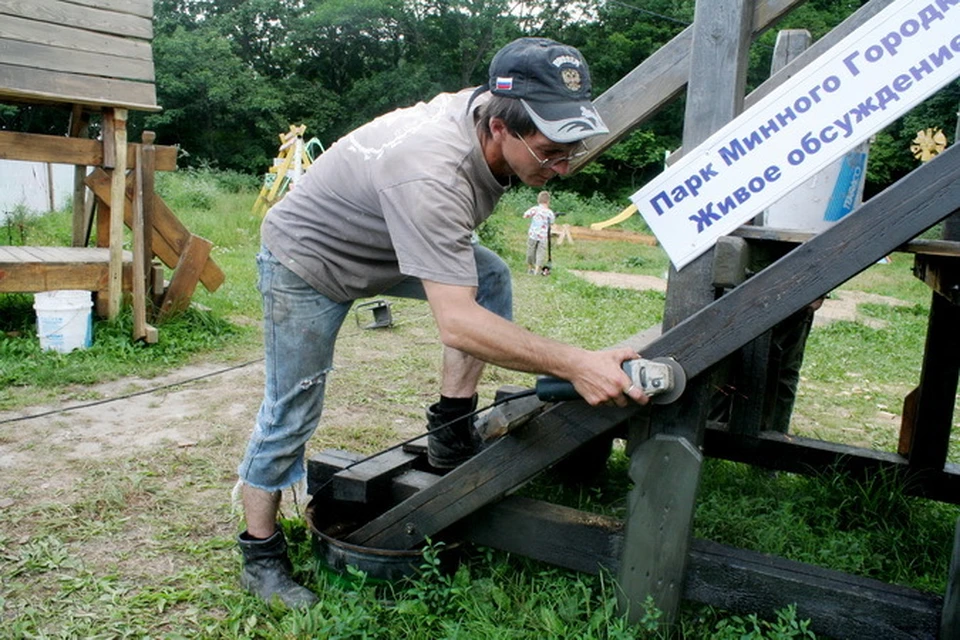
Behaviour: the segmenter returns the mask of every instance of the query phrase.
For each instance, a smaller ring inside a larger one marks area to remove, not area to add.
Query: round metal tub
[[[349,543],[342,539],[377,515],[363,505],[322,499],[320,494],[311,500],[306,509],[306,519],[313,536],[314,552],[328,567],[343,574],[349,564],[375,579],[395,581],[415,574],[424,560],[421,550],[402,550],[373,548]],[[440,555],[443,570],[453,567],[458,563],[460,542],[445,542]]]

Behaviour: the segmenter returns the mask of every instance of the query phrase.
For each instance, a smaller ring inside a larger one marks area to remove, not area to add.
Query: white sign
[[[678,270],[715,244],[716,238],[729,233],[960,75],[960,0],[897,0],[699,146],[630,197]]]

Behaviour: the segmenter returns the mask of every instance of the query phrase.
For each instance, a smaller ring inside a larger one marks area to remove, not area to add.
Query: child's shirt
[[[529,239],[543,242],[547,240],[549,225],[555,221],[555,214],[550,208],[540,204],[538,204],[528,209],[522,217],[531,219],[528,235]]]

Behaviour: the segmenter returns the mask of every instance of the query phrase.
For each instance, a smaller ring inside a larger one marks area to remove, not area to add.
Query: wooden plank
[[[132,336],[135,341],[146,339],[148,334],[146,300],[144,258],[145,249],[144,242],[144,224],[143,207],[144,195],[143,188],[142,149],[137,148],[136,168],[133,173],[134,183],[134,192],[132,200],[132,223],[131,227],[133,240],[133,285],[132,289],[133,307],[133,323]]]
[[[153,204],[154,222],[154,229],[152,249],[155,255],[167,266],[175,269],[180,261],[180,257],[192,235],[176,217],[159,195],[154,194]],[[218,265],[210,258],[203,267],[200,280],[208,291],[214,291],[225,281],[225,275]],[[97,196],[102,199],[109,197],[109,176],[102,169],[96,169],[86,178],[86,183]],[[130,190],[124,207],[124,215],[129,224],[131,212]]]
[[[651,246],[657,246],[657,241],[655,236],[640,233],[622,229],[592,229],[588,227],[568,226],[570,236],[575,240],[601,240],[626,242]]]
[[[87,6],[100,8],[123,13],[127,13],[146,18],[153,18],[153,0],[68,0],[73,3]]]
[[[332,481],[334,475],[348,466],[362,460],[364,456],[356,452],[333,449],[325,449],[307,458],[307,493],[311,495],[319,495],[328,485],[327,483]]]
[[[611,131],[608,135],[592,137],[587,141],[588,153],[574,164],[575,171],[594,159],[646,120],[656,114],[659,109],[681,93],[688,79],[693,27],[688,27],[593,101]],[[798,71],[821,55],[894,0],[871,0],[812,46],[783,71],[762,84],[744,100],[744,107],[749,108],[761,98],[781,85]],[[755,5],[753,23],[754,37],[762,33],[793,8],[801,4],[804,0],[759,0]]]
[[[61,247],[54,248],[34,247],[8,247],[0,247],[0,292],[35,292],[64,289],[101,290],[106,288],[108,280],[109,253],[108,249]],[[129,289],[131,282],[132,255],[126,251],[123,256],[123,280],[125,288]]]
[[[122,108],[112,108],[105,111],[103,119],[112,121],[112,145],[116,155],[116,168],[111,171],[110,204],[123,203],[125,199],[126,179],[127,129],[126,131],[127,110]],[[110,219],[109,238],[110,260],[110,276],[108,288],[107,316],[109,320],[115,319],[119,313],[122,300],[122,277],[121,272],[122,250],[124,242],[124,223],[123,216],[115,215]]]
[[[86,186],[83,182],[86,174],[86,167],[77,165],[74,169],[74,182],[72,204],[72,214],[71,236],[72,246],[76,247],[85,246],[87,239],[87,228],[88,222],[85,217]],[[88,137],[89,131],[89,116],[80,105],[72,105],[69,129],[69,136],[73,138],[79,137],[84,138]]]
[[[66,25],[92,31],[152,41],[153,35],[152,18],[130,13],[121,13],[93,6],[85,6],[59,0],[0,0],[0,13],[58,25]]]
[[[746,225],[733,231],[730,235],[747,239],[798,244],[808,241],[816,235],[812,233],[786,229]],[[920,239],[913,239],[896,247],[893,251],[921,255],[949,257],[960,257],[960,241],[952,240]]]
[[[459,530],[463,538],[475,544],[502,550],[568,569],[596,575],[603,569],[618,571],[623,545],[624,522],[611,517],[582,511],[521,496],[509,496],[465,518]]]
[[[154,82],[154,68],[152,60],[146,60],[122,57],[106,53],[80,51],[59,47],[19,41],[0,37],[0,55],[6,64],[17,65],[30,69],[43,70],[100,77],[116,78],[149,82]]]
[[[142,160],[143,180],[142,184],[143,200],[143,228],[142,235],[144,244],[143,265],[143,271],[145,279],[145,294],[149,300],[153,295],[152,278],[153,252],[153,234],[155,222],[154,203],[156,199],[155,187],[156,154],[155,133],[151,131],[143,131],[142,136],[142,159],[138,156],[137,163],[139,169]],[[141,153],[138,149],[137,154]]]
[[[793,251],[723,297],[645,345],[644,357],[674,356],[691,379],[748,342],[876,262],[895,248],[960,208],[960,150],[953,146],[870,200],[829,229]],[[595,436],[609,432],[640,411],[657,411],[664,407],[591,408],[583,403],[559,403],[445,476],[441,482],[380,516],[357,532],[354,543],[383,548],[409,548],[492,501],[564,457]],[[691,400],[686,394],[678,402],[687,405]]]
[[[150,83],[33,69],[0,63],[0,97],[18,100],[57,103],[77,103],[94,107],[118,107],[146,111],[158,111],[154,84]]]
[[[37,22],[38,21],[0,14],[0,37],[46,45],[64,47],[72,50],[101,53],[108,52],[112,55],[146,61],[153,61],[151,42],[93,32],[63,25]]]
[[[720,429],[708,428],[705,433],[703,452],[710,457],[745,463],[772,470],[803,474],[816,473],[824,469],[834,469],[850,477],[863,478],[880,475],[885,477],[896,476],[905,478],[903,490],[908,494],[948,503],[960,504],[960,465],[948,464],[941,469],[924,469],[914,474],[906,457],[896,453],[880,451],[764,430],[754,436],[736,434]]]
[[[568,402],[554,405],[529,422],[448,473],[435,485],[418,493],[365,525],[350,535],[347,541],[359,545],[390,549],[407,549],[422,544],[425,537],[433,535],[481,507],[494,501],[597,436],[624,422],[637,409],[610,407],[591,407],[582,402]]]
[[[685,598],[720,608],[745,613],[758,612],[772,620],[776,611],[796,603],[798,619],[810,619],[811,630],[821,636],[840,639],[881,638],[885,640],[912,640],[935,637],[942,604],[941,597],[915,590],[792,561],[701,540],[696,540],[691,549],[690,568],[683,588]]]
[[[419,456],[407,453],[398,449],[393,449],[371,458],[348,469],[337,473],[333,476],[332,495],[335,500],[368,504],[382,503],[383,499],[389,494],[389,487],[393,477],[411,468]]]
[[[88,166],[102,166],[104,162],[103,142],[86,138],[67,138],[60,136],[4,131],[0,131],[0,159],[4,159]],[[171,146],[155,146],[155,170],[164,171],[176,170],[177,147]],[[139,143],[128,143],[128,169],[135,168],[136,147]]]
[[[910,639],[935,637],[942,601],[938,596],[911,589],[695,538],[690,546],[687,577],[682,588],[684,599],[743,614],[757,613],[767,619],[774,619],[776,611],[795,603],[800,619],[810,618],[813,632],[832,638],[857,638]],[[613,518],[518,496],[511,496],[474,514],[459,529],[463,537],[473,543],[528,557],[569,569],[595,574],[604,569],[615,573],[620,572],[620,555],[624,545],[623,523]]]
[[[631,457],[629,475],[634,485],[629,494],[627,516],[624,532],[624,543],[618,575],[620,587],[617,591],[619,608],[632,623],[642,619],[644,601],[652,595],[657,608],[672,619],[679,608],[688,561],[697,493],[703,457],[700,452],[683,436],[657,435],[639,445]]]
[[[180,255],[180,259],[172,274],[170,284],[165,293],[158,314],[158,320],[183,310],[188,307],[205,264],[208,262],[212,245],[210,241],[195,235],[191,235]]]

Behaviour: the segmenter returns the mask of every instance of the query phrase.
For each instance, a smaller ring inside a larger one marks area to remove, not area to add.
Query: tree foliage
[[[327,146],[356,126],[394,108],[484,82],[489,61],[500,46],[520,35],[543,35],[580,47],[592,67],[596,96],[605,91],[692,22],[696,0],[592,1],[552,0],[155,0],[156,27],[154,44],[158,100],[165,110],[157,114],[133,114],[132,134],[145,127],[156,130],[161,143],[182,145],[186,165],[203,164],[251,172],[263,172],[277,151],[278,135],[294,123],[302,123]],[[680,97],[609,150],[601,159],[566,181],[564,188],[623,199],[662,169],[664,153],[681,145],[684,100]],[[955,83],[877,136],[871,158],[868,191],[876,191],[917,165],[909,153],[909,142],[920,128],[942,127],[951,138],[960,85]],[[818,39],[862,5],[866,0],[809,0],[783,19],[777,28],[805,28]],[[770,29],[752,47],[748,87],[754,87],[767,78],[777,29]],[[0,112],[0,127],[19,114],[5,112]]]

